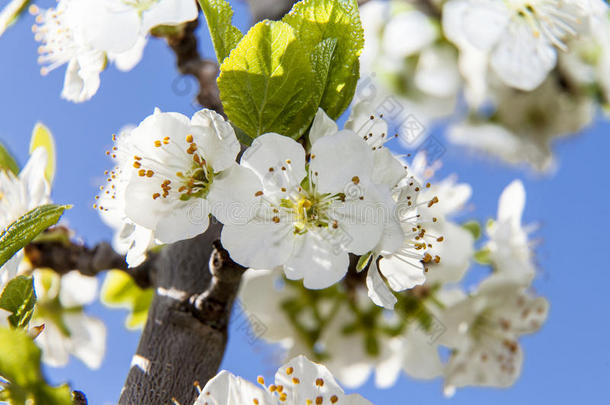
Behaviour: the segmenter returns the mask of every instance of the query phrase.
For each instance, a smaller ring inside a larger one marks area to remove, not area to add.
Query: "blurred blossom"
[[[34,276],[37,299],[36,310],[32,319],[32,323],[44,324],[44,329],[35,341],[42,349],[42,361],[54,367],[61,367],[67,365],[70,355],[77,357],[89,368],[96,369],[100,367],[105,354],[106,342],[106,328],[103,322],[84,313],[83,308],[96,300],[98,283],[95,277],[82,276],[77,271],[73,271],[61,277],[49,270],[35,270]]]
[[[50,186],[45,177],[45,170],[47,163],[47,154],[45,148],[37,148],[32,154],[26,165],[17,176],[8,170],[0,170],[0,230],[4,230],[15,221],[36,207],[50,202]],[[19,250],[13,257],[0,267],[0,294],[8,282],[19,274],[23,259],[23,250]]]
[[[127,71],[132,69],[141,59],[149,31],[154,27],[160,25],[176,25],[195,19],[199,13],[194,0],[169,0],[149,1],[139,0],[128,2],[117,0],[59,0],[56,7],[43,10],[34,5],[30,6],[30,12],[36,16],[36,23],[33,27],[35,39],[41,43],[39,50],[39,63],[43,65],[40,73],[44,75],[61,66],[67,64],[62,97],[72,102],[82,102],[90,99],[97,91],[100,85],[100,74],[106,67],[108,60],[113,61],[120,70]]]
[[[610,16],[607,4],[601,0],[583,1],[551,1],[543,0],[526,3],[520,1],[468,0],[451,0],[443,3],[435,2],[427,8],[399,1],[370,1],[361,7],[361,16],[365,30],[365,48],[362,59],[362,76],[354,99],[370,101],[375,110],[390,116],[407,147],[417,147],[425,138],[410,134],[407,117],[414,116],[424,128],[434,124],[440,118],[452,117],[447,133],[449,141],[490,155],[510,164],[519,165],[525,164],[537,170],[547,172],[555,168],[551,144],[556,138],[577,133],[590,124],[599,105],[607,109],[610,91]],[[465,106],[458,102],[460,93],[464,96]]]
[[[521,284],[514,284],[503,279],[492,276],[481,284],[476,292],[453,305],[442,314],[442,321],[447,327],[447,331],[441,338],[442,343],[454,350],[444,370],[445,386],[445,395],[452,396],[456,388],[475,385],[498,387],[508,387],[515,383],[521,372],[523,364],[523,353],[518,340],[522,334],[530,334],[538,331],[546,319],[548,312],[548,303],[546,299],[532,296]]]

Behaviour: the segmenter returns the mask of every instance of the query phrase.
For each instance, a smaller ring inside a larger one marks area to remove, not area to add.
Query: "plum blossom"
[[[327,368],[322,365],[312,362],[303,356],[298,356],[288,362],[278,370],[275,376],[275,383],[267,386],[263,377],[258,377],[257,381],[259,385],[254,384],[223,370],[200,390],[200,394],[194,405],[240,405],[245,404],[272,405],[287,404],[285,405],[319,404],[372,405],[369,401],[357,394],[346,395]]]
[[[491,276],[481,284],[475,294],[465,298],[446,310],[441,319],[448,329],[440,339],[442,343],[453,349],[452,354],[445,369],[445,395],[452,396],[457,388],[473,385],[499,387],[506,387],[512,385],[520,374],[523,361],[523,352],[517,339],[522,335],[534,333],[541,327],[547,317],[549,305],[545,298],[531,296],[522,284],[510,282],[500,277]]]
[[[418,153],[412,160],[409,166],[411,175],[421,184],[431,182],[431,186],[422,190],[419,197],[424,201],[429,201],[437,196],[439,202],[431,206],[425,205],[420,206],[418,211],[422,222],[427,222],[426,228],[431,234],[443,237],[442,243],[435,243],[427,252],[433,257],[439,256],[443,259],[438,263],[432,262],[428,264],[429,270],[426,274],[426,282],[431,283],[455,283],[461,280],[466,271],[469,267],[474,250],[474,239],[471,233],[454,221],[454,217],[464,212],[464,208],[471,196],[473,190],[469,184],[458,182],[455,174],[442,179],[431,181],[438,167],[428,165],[425,153]]]
[[[136,46],[143,48],[148,34],[151,29],[160,25],[176,25],[196,19],[198,15],[197,3],[193,0],[135,0],[131,1],[115,0],[87,0],[89,9],[87,14],[83,16],[86,34],[95,48],[104,50],[112,54],[118,54],[128,51]]]
[[[259,199],[252,219],[224,223],[221,240],[233,259],[242,265],[258,269],[268,269],[281,266],[289,280],[304,279],[305,287],[316,289],[326,288],[340,280],[347,271],[350,253],[362,255],[374,248],[381,238],[385,226],[384,201],[389,190],[374,182],[374,154],[370,147],[361,137],[351,130],[338,131],[323,112],[319,112],[312,126],[310,138],[312,146],[308,154],[301,144],[285,136],[270,133],[257,137],[241,159],[241,166],[252,170],[258,177],[259,189],[253,194]]]
[[[42,361],[54,367],[64,366],[68,363],[70,354],[77,357],[89,368],[96,369],[100,367],[105,353],[106,337],[106,329],[103,322],[84,313],[83,307],[95,301],[98,283],[96,278],[79,275],[78,271],[73,271],[61,277],[48,270],[36,270],[34,273],[35,289],[37,296],[37,303],[32,322],[44,323],[44,329],[35,341],[42,349]]]
[[[418,211],[423,207],[430,208],[439,202],[438,196],[432,196],[427,200],[422,200],[418,195],[431,186],[430,182],[422,186],[413,176],[407,174],[406,166],[384,146],[393,137],[388,137],[388,124],[380,117],[370,114],[371,106],[364,101],[354,105],[346,127],[360,135],[371,148],[374,159],[372,174],[373,180],[391,192],[385,194],[384,205],[391,215],[384,223],[383,237],[371,252],[366,281],[370,298],[378,305],[391,309],[397,301],[390,290],[399,292],[424,283],[425,263],[440,262],[440,256],[431,256],[427,251],[437,243],[442,242],[443,237],[439,235],[430,237],[425,226],[438,220],[432,217],[424,221]],[[382,273],[386,281],[382,279]]]
[[[88,0],[60,0],[56,7],[41,11],[37,6],[30,6],[30,12],[36,16],[36,24],[32,28],[35,34],[35,39],[41,43],[38,51],[40,55],[38,61],[42,65],[41,74],[45,75],[60,66],[68,64],[65,75],[63,88],[61,96],[69,101],[80,102],[90,99],[98,90],[100,83],[99,76],[106,66],[106,53],[102,50],[92,46],[84,31],[84,17],[87,13]]]
[[[96,197],[95,207],[101,207],[99,211],[102,220],[115,231],[112,243],[113,247],[118,253],[126,255],[126,261],[130,267],[136,267],[146,259],[147,250],[157,245],[152,230],[136,224],[128,218],[125,212],[125,191],[130,179],[130,175],[124,175],[123,170],[130,171],[129,146],[130,133],[134,128],[130,127],[123,130],[118,137],[113,134],[113,140],[118,144],[113,149],[112,155],[119,165],[105,173],[110,179],[107,185],[101,187],[102,193]]]
[[[36,41],[41,41],[39,63],[44,65],[41,69],[41,74],[45,75],[62,65],[67,64],[62,97],[72,102],[83,102],[93,97],[100,85],[100,73],[106,68],[108,60],[114,61],[118,68],[125,71],[132,69],[141,59],[149,30],[154,26],[163,24],[174,25],[195,19],[198,13],[194,0],[140,0],[132,2],[99,0],[60,0],[55,8],[41,10],[36,6],[30,6],[30,12],[36,16],[36,24],[33,28]]]
[[[191,238],[204,232],[208,227],[210,213],[224,223],[232,221],[235,209],[246,211],[254,204],[257,179],[252,173],[235,162],[240,146],[231,125],[215,112],[208,110],[200,110],[191,119],[179,113],[163,113],[157,110],[136,128],[122,133],[109,155],[116,159],[118,164],[114,170],[108,172],[109,179],[94,207],[111,217],[110,222],[123,222],[120,238],[129,250],[133,250],[134,264],[140,262],[143,254],[151,243],[168,243]]]
[[[532,281],[536,271],[531,244],[528,240],[528,229],[522,226],[522,216],[525,204],[526,193],[521,181],[515,180],[505,188],[500,197],[498,207],[497,219],[489,223],[487,231],[489,238],[486,248],[489,253],[489,258],[498,276],[507,277],[516,282],[521,282],[526,285]]]
[[[542,0],[530,1],[514,0],[506,1],[484,0],[450,0],[443,5],[443,29],[448,38],[460,48],[480,61],[488,59],[492,69],[507,85],[526,91],[531,91],[540,85],[557,63],[557,50],[567,51],[566,41],[579,33],[592,17],[600,13],[604,9],[603,2],[595,0],[599,5],[594,7],[586,2],[575,0],[562,1],[558,0]],[[480,50],[487,57],[481,58],[472,49]]]
[[[282,278],[281,271],[250,270],[245,273],[240,292],[240,298],[251,317],[267,327],[261,337],[266,341],[279,344],[285,351],[288,358],[301,354],[314,358],[321,358],[341,383],[350,388],[360,387],[374,374],[375,385],[384,389],[395,384],[401,372],[418,379],[430,379],[441,376],[443,371],[436,334],[440,333],[442,326],[436,322],[443,310],[437,303],[441,302],[444,307],[449,307],[464,297],[460,290],[440,291],[436,293],[426,286],[403,292],[394,311],[385,311],[370,300],[363,282],[350,291],[349,302],[343,292],[334,287],[319,292],[305,289]],[[417,316],[433,323],[427,326],[422,325]],[[259,291],[271,291],[272,293],[261,295]]]

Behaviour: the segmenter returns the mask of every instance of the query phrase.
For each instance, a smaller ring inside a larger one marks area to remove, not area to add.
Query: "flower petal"
[[[154,230],[156,238],[163,243],[171,243],[192,238],[205,232],[209,225],[209,221],[210,209],[207,200],[200,198],[194,198],[186,203],[178,204],[168,213],[159,218],[158,222]]]
[[[513,180],[503,191],[499,199],[498,208],[498,221],[507,222],[516,227],[520,227],[523,212],[525,205],[526,194],[523,184],[520,180]]]
[[[377,260],[375,257],[371,263],[367,272],[366,283],[368,290],[368,295],[375,304],[391,310],[393,309],[397,301],[397,299],[380,276],[377,266]]]
[[[240,150],[240,145],[232,126],[219,114],[209,109],[204,109],[196,112],[191,121],[193,126],[199,126],[204,128],[203,135],[196,138],[197,144],[201,149],[205,159],[213,168],[217,172],[227,169],[233,165]]]
[[[270,169],[277,170],[284,166],[290,168],[289,173],[291,180],[294,184],[300,184],[301,180],[306,176],[305,165],[305,151],[301,145],[293,139],[274,133],[269,133],[262,135],[254,140],[251,145],[244,153],[240,161],[242,165],[253,170],[258,175],[260,179],[266,182]]]
[[[379,268],[381,272],[387,280],[391,288],[395,291],[403,291],[424,283],[426,279],[422,263],[417,259],[402,255],[398,253],[381,259],[379,263]]]
[[[194,405],[239,405],[244,404],[277,405],[277,400],[270,395],[266,390],[228,372],[224,370],[206,383]]]
[[[227,169],[214,179],[207,198],[210,204],[212,214],[223,224],[246,224],[256,214],[257,202],[256,192],[261,190],[262,186],[259,179],[252,170],[234,163],[232,167]]]
[[[59,298],[62,306],[65,308],[70,308],[83,306],[91,303],[95,301],[97,294],[98,282],[95,277],[89,277],[81,275],[78,271],[71,271],[61,277],[61,285],[59,294]]]
[[[525,91],[532,91],[540,85],[555,66],[557,59],[557,53],[554,47],[541,35],[536,36],[527,22],[513,24],[512,29],[501,37],[491,56],[490,62],[493,69],[507,85]]]
[[[325,136],[334,134],[338,132],[338,127],[335,121],[330,118],[326,114],[323,109],[319,108],[316,114],[311,127],[309,134],[309,140],[312,145],[319,139]]]
[[[101,365],[105,354],[106,342],[106,327],[102,321],[88,316],[83,313],[72,313],[68,312],[64,314],[63,320],[70,333],[70,350],[74,356],[80,359],[88,367],[92,369],[98,369]]]
[[[284,386],[287,397],[285,402],[289,404],[305,404],[308,400],[312,401],[320,396],[323,403],[331,403],[330,397],[336,396],[339,401],[337,402],[341,404],[345,394],[330,372],[325,366],[311,362],[304,356],[298,356],[288,362],[278,370],[275,376],[275,384]]]
[[[312,146],[311,155],[310,170],[316,177],[315,182],[320,193],[333,193],[344,192],[347,187],[351,187],[355,178],[364,183],[369,179],[373,169],[373,159],[372,150],[366,142],[353,132],[348,130],[342,130],[335,134],[321,138]]]
[[[294,280],[303,278],[305,287],[311,289],[321,289],[326,288],[334,284],[343,278],[347,271],[349,263],[348,253],[340,249],[335,249],[335,246],[328,240],[321,239],[316,235],[312,235],[310,231],[299,239],[290,258],[286,263],[284,267],[287,278]]]
[[[225,224],[222,231],[221,238],[222,245],[229,252],[232,259],[243,266],[250,267],[256,269],[272,269],[285,263],[288,259],[293,249],[293,239],[291,235],[294,229],[290,226],[286,226],[284,222],[277,224],[273,222],[259,221],[253,221],[246,224]]]
[[[159,25],[175,25],[196,19],[198,15],[198,10],[195,1],[191,0],[160,0],[152,4],[150,8],[142,13],[142,28],[145,33],[152,28]]]

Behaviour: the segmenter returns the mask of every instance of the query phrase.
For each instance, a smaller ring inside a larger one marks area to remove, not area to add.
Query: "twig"
[[[62,275],[75,270],[86,276],[94,276],[104,271],[114,269],[121,270],[130,275],[141,289],[151,287],[151,273],[154,263],[154,255],[149,255],[149,259],[139,266],[134,268],[128,268],[125,257],[116,253],[108,243],[104,242],[97,244],[92,248],[70,242],[40,242],[28,244],[25,249],[26,256],[35,268],[49,268]]]
[[[176,56],[176,62],[179,72],[184,75],[191,75],[199,82],[199,92],[197,96],[198,103],[204,107],[214,110],[224,116],[224,112],[216,82],[219,71],[218,65],[215,61],[202,58],[198,50],[198,42],[195,32],[199,24],[199,18],[186,24],[180,34],[166,37],[169,46],[174,52]]]
[[[73,391],[72,393],[72,397],[73,405],[88,405],[88,402],[86,397],[84,393],[80,391]]]

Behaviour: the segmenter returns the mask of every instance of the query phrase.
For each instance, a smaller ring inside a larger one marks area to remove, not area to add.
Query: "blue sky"
[[[610,123],[600,121],[581,135],[556,143],[560,169],[552,176],[542,176],[506,166],[451,146],[438,134],[446,148],[441,174],[455,173],[473,186],[474,192],[467,217],[484,220],[495,215],[497,199],[503,188],[515,178],[523,179],[528,193],[524,222],[540,224],[534,237],[539,241],[538,258],[541,273],[535,282],[536,290],[551,301],[550,319],[538,334],[522,339],[526,359],[521,379],[507,390],[472,388],[460,390],[452,400],[442,398],[440,381],[418,382],[404,377],[391,389],[377,390],[371,382],[358,391],[377,404],[419,403],[432,404],[501,404],[530,403],[541,397],[545,403],[600,403],[609,394],[610,360],[610,324],[607,320],[607,294],[610,276],[606,258],[610,217],[607,199],[610,195],[607,164],[610,145]],[[101,89],[90,102],[74,104],[59,99],[65,68],[60,68],[46,77],[40,77],[35,43],[30,28],[34,18],[27,16],[0,38],[0,138],[23,164],[26,160],[30,133],[37,120],[45,123],[55,134],[58,151],[58,168],[52,196],[56,202],[75,204],[64,218],[88,244],[112,237],[91,206],[98,187],[104,179],[103,172],[111,165],[104,153],[111,145],[111,135],[127,124],[137,124],[157,107],[190,115],[196,110],[191,101],[196,91],[195,83],[176,74],[173,55],[162,40],[150,40],[143,60],[132,72],[122,73],[111,67],[101,75]],[[105,308],[97,303],[89,312],[105,320],[109,331],[107,356],[100,370],[92,371],[74,359],[64,369],[47,369],[48,377],[55,382],[68,381],[87,394],[92,405],[116,403],[138,340],[138,333],[123,329],[124,312]],[[258,374],[271,375],[274,351],[260,341],[251,344],[237,321],[233,327],[223,367],[250,379],[255,379]],[[246,10],[242,3],[234,1],[240,28],[247,28]],[[212,55],[206,30],[199,33],[205,55]]]

